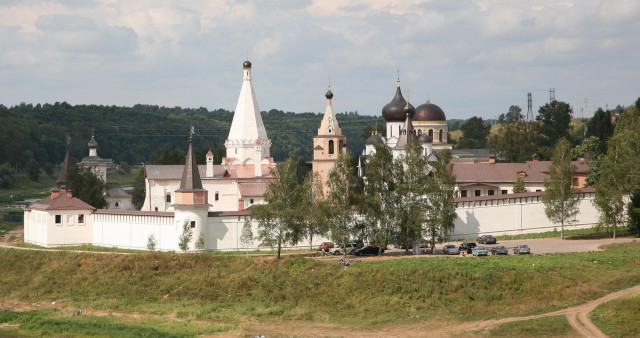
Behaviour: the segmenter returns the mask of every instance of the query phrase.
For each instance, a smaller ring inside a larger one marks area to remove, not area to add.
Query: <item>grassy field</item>
[[[503,324],[495,328],[490,330],[490,335],[496,337],[511,337],[515,336],[524,337],[546,337],[575,336],[575,332],[567,320],[565,316],[552,316],[523,321],[519,321]]]
[[[91,315],[91,311],[110,310],[150,315],[167,315],[193,320],[221,323],[236,329],[248,321],[286,321],[297,320],[367,325],[380,325],[405,322],[418,315],[421,319],[471,320],[542,313],[594,299],[607,293],[640,283],[640,243],[611,246],[603,252],[461,259],[444,257],[383,260],[365,260],[346,269],[334,262],[301,257],[292,257],[276,260],[272,257],[159,253],[120,255],[81,254],[62,251],[52,252],[0,250],[0,298],[31,302],[48,302],[62,299]]]
[[[140,169],[133,169],[128,174],[121,170],[113,170],[107,172],[107,183],[118,183],[122,186],[133,186],[135,179],[137,174]]]
[[[603,332],[611,337],[636,337],[640,336],[640,306],[640,294],[635,294],[605,303],[599,306],[592,312],[591,316],[592,320]]]

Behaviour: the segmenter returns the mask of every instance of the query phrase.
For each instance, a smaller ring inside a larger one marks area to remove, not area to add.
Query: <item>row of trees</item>
[[[367,159],[365,180],[356,178],[353,157],[348,153],[340,156],[329,174],[325,194],[317,176],[312,173],[300,178],[298,164],[294,158],[290,158],[277,166],[273,173],[275,180],[269,183],[265,196],[266,204],[252,207],[252,218],[258,223],[258,233],[253,235],[249,221],[245,226],[242,238],[247,245],[255,238],[263,245],[277,248],[279,258],[282,245],[294,245],[306,238],[310,243],[315,236],[328,236],[341,245],[355,237],[384,246],[391,243],[410,243],[425,238],[429,239],[432,247],[438,242],[446,241],[452,232],[455,213],[453,202],[455,179],[449,164],[450,153],[444,150],[436,162],[427,163],[417,142],[406,147],[406,155],[394,159],[390,148],[381,142],[374,145],[376,152]]]

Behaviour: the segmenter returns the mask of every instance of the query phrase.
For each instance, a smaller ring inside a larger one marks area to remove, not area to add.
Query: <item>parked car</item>
[[[495,246],[490,249],[492,255],[499,255],[503,254],[504,255],[508,255],[508,249],[504,246]]]
[[[334,244],[331,242],[323,242],[319,247],[319,251],[329,252],[329,249],[334,248]]]
[[[356,248],[363,248],[365,246],[363,241],[359,239],[354,239],[350,240],[351,245]]]
[[[475,256],[487,256],[488,254],[488,253],[487,249],[483,246],[477,246],[472,249],[472,255]]]
[[[490,235],[481,235],[477,240],[478,243],[481,244],[495,244],[497,243],[497,239],[494,236]]]
[[[385,252],[384,248],[381,248],[377,246],[373,246],[369,245],[355,250],[353,252],[356,256],[369,255],[377,255],[379,251],[381,255],[383,253]]]
[[[443,254],[448,255],[459,255],[460,253],[460,251],[458,247],[452,244],[448,244],[443,246]]]
[[[466,251],[466,253],[471,254],[473,249],[474,248],[478,245],[474,242],[464,242],[460,244],[459,248],[460,252]]]
[[[343,245],[339,247],[330,248],[328,251],[334,255],[339,255],[344,253],[345,252],[348,254],[353,254],[354,250],[358,249],[352,243],[348,243],[345,245]]]
[[[515,246],[513,249],[513,253],[516,254],[531,254],[530,249],[527,245],[523,244],[522,244]]]

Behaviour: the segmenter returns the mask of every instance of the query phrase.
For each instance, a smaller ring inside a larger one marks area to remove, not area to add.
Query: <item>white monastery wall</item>
[[[174,216],[159,216],[120,214],[109,214],[93,213],[93,219],[94,230],[93,233],[92,244],[99,246],[146,250],[149,237],[152,233],[156,241],[156,249],[165,251],[172,250],[179,250],[177,245],[179,235],[183,229],[174,223]]]
[[[510,235],[560,230],[560,224],[554,224],[546,217],[540,196],[517,197],[513,197],[498,199],[489,199],[461,202],[457,202],[455,227],[453,239],[459,239],[472,238],[482,234],[505,235]],[[582,194],[583,198],[579,201],[579,210],[575,222],[569,226],[565,225],[565,229],[585,228],[594,226],[598,221],[599,213],[592,202],[595,194],[591,192]]]
[[[57,210],[48,212],[40,210],[31,210],[26,213],[24,229],[24,241],[28,243],[49,247],[86,244],[91,242],[92,226],[92,218],[89,211],[67,210]],[[56,219],[59,219],[60,223],[56,223]]]

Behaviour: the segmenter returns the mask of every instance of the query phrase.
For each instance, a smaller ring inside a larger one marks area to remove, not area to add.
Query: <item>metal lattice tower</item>
[[[527,114],[526,121],[531,122],[534,120],[533,112],[532,107],[532,95],[530,91],[527,95],[528,97],[528,109]]]
[[[553,88],[549,89],[550,99],[550,103],[554,101],[555,99],[555,90],[556,89]]]

